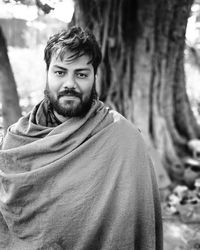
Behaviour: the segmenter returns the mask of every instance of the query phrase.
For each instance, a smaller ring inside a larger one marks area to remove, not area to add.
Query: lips
[[[64,95],[58,98],[61,98],[74,99],[80,98],[79,97],[72,95]]]

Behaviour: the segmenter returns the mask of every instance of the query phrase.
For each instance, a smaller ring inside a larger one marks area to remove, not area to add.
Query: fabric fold
[[[19,122],[9,128],[0,155],[0,249],[11,250],[67,249],[74,250],[114,250],[118,249],[133,250],[162,250],[162,226],[159,199],[153,167],[147,154],[145,146],[140,134],[134,126],[118,113],[110,110],[97,100],[84,118],[72,118],[59,125],[49,127],[45,126],[47,120],[42,120],[41,112],[46,112],[46,101],[42,102],[34,108],[32,112],[19,120]],[[141,236],[143,240],[139,240]]]

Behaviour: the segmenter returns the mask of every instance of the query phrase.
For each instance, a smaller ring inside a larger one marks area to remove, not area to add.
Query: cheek
[[[90,94],[92,89],[95,82],[94,83],[94,78],[92,78],[88,81],[84,82],[79,85],[79,87],[81,91],[84,95],[89,95]]]
[[[92,85],[87,85],[89,86],[84,86],[82,87],[82,91],[86,93],[90,91],[92,89]]]
[[[50,91],[54,92],[58,92],[60,88],[60,83],[59,85],[58,81],[56,81],[53,77],[49,77],[48,80],[48,84]]]
[[[90,96],[92,89],[92,87],[93,85],[89,86],[86,87],[84,86],[85,87],[81,90],[83,97],[88,98]]]

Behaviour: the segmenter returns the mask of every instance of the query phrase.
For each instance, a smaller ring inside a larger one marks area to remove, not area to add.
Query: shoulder
[[[113,119],[113,123],[110,131],[109,138],[109,145],[111,145],[111,149],[110,150],[113,154],[111,155],[121,155],[124,160],[130,162],[130,167],[136,169],[144,169],[148,167],[149,169],[150,160],[148,152],[148,149],[141,132],[137,126],[133,123],[128,120],[123,116],[117,112],[115,111],[110,111],[110,115],[112,115]]]
[[[118,132],[119,132],[119,136],[121,135],[130,137],[135,136],[140,138],[141,136],[141,132],[139,128],[137,128],[135,124],[128,120],[126,118],[116,111],[112,110],[109,111],[109,112],[112,117],[113,121],[113,129]]]
[[[136,126],[136,125],[128,120],[123,116],[117,112],[112,110],[108,112],[111,117],[112,115],[112,120],[113,120],[112,124],[110,127],[109,131],[109,135],[107,134],[109,138],[110,144],[111,144],[116,148],[114,145],[118,145],[119,149],[123,151],[127,151],[127,153],[131,151],[137,152],[138,150],[141,152],[146,152],[146,148],[147,148],[142,135],[141,131]]]

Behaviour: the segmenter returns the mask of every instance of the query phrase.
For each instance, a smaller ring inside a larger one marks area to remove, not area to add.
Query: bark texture
[[[191,154],[188,148],[188,141],[193,138],[200,138],[200,129],[191,110],[186,92],[184,69],[185,32],[188,18],[193,0],[139,0],[135,1],[129,0],[93,0],[89,1],[83,0],[76,0],[75,11],[73,22],[82,26],[90,28],[94,33],[98,39],[102,47],[103,59],[103,63],[101,67],[98,88],[100,92],[100,98],[112,107],[113,107],[137,125],[141,130],[149,147],[157,152],[161,161],[158,165],[159,168],[164,165],[172,179],[180,182],[184,181],[184,170],[183,157]]]
[[[7,52],[6,40],[5,39],[2,31],[0,27],[0,88],[2,108],[3,124],[4,132],[6,132],[7,128],[12,124],[18,120],[21,115],[21,109],[19,105],[19,100],[16,87],[16,83],[13,74],[9,60]]]

